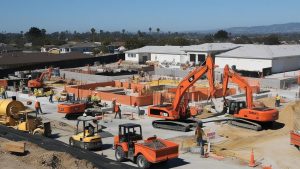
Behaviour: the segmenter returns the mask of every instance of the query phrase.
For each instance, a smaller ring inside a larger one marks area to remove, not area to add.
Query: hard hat
[[[202,121],[198,121],[198,125],[199,127],[203,127],[203,122]]]

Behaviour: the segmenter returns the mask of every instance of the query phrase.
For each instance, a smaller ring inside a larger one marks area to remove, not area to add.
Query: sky
[[[83,32],[89,31],[93,26],[97,31],[101,30],[110,31],[120,31],[123,29],[130,32],[143,31],[148,31],[149,26],[154,30],[159,27],[162,32],[210,30],[233,27],[248,26],[254,26],[295,22],[300,22],[300,0],[0,0],[0,32],[15,32],[26,31],[33,26],[46,29],[48,33],[65,30]]]

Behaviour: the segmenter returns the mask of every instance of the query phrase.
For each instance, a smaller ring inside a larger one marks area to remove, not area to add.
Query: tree
[[[218,40],[224,40],[228,39],[228,32],[224,30],[219,30],[218,32],[214,34],[214,38]]]
[[[210,43],[214,42],[213,35],[206,35],[203,39],[203,43]]]
[[[96,32],[95,28],[91,28],[92,38],[93,43],[95,39],[95,32]]]
[[[125,29],[122,29],[122,34],[124,35],[126,31]]]
[[[232,42],[236,44],[252,44],[253,43],[251,39],[248,37],[244,35],[240,36],[242,37],[236,37]]]
[[[40,30],[39,28],[35,27],[31,27],[28,32],[25,33],[26,37],[29,42],[32,42],[32,45],[35,46],[40,46],[44,45],[45,36],[46,34],[46,30],[44,29]]]
[[[158,28],[156,30],[158,34],[160,32],[160,28]]]
[[[152,30],[152,28],[150,26],[148,29],[150,34],[151,34]]]
[[[267,45],[276,45],[280,44],[279,38],[278,35],[274,34],[272,34],[268,36],[263,38],[263,43]]]
[[[139,29],[137,33],[140,38],[141,36],[142,38],[143,34]]]
[[[176,37],[169,40],[169,45],[180,46],[185,46],[190,45],[189,41],[186,39],[182,37]]]

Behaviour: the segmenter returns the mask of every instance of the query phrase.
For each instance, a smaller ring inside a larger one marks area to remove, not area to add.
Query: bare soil
[[[95,169],[92,163],[85,160],[80,160],[75,158],[69,154],[62,152],[48,151],[34,144],[25,141],[27,153],[23,155],[19,155],[10,153],[4,150],[4,146],[8,140],[0,137],[0,165],[2,169],[13,169],[17,168],[36,169],[84,169]]]
[[[300,152],[294,146],[290,145],[290,136],[289,134],[290,130],[300,130],[300,101],[296,101],[284,104],[279,109],[279,118],[273,128],[257,132],[237,127],[231,126],[227,124],[219,124],[217,128],[217,135],[226,138],[225,140],[220,143],[212,145],[212,150],[218,155],[240,159],[241,162],[245,164],[249,162],[251,151],[253,148],[256,162],[266,166],[272,165],[272,169],[297,169],[300,165]],[[195,140],[193,136],[184,136],[175,138],[170,140],[177,142],[183,150],[196,145]],[[275,99],[271,98],[267,98],[259,100],[265,106],[274,108],[275,103]]]

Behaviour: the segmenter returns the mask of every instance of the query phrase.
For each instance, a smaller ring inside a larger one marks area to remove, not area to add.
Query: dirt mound
[[[54,128],[61,130],[70,132],[74,133],[76,130],[76,128],[75,127],[63,122],[54,120],[51,120],[51,127]]]
[[[291,118],[286,121],[291,123],[290,126],[292,129],[300,131],[300,101],[297,101],[291,104],[286,106],[287,107],[287,111],[285,112],[289,112],[291,117],[289,117]]]
[[[279,117],[278,122],[284,123],[285,124],[285,128],[291,130],[300,130],[300,101],[294,101],[296,102],[292,102],[288,103],[281,108],[279,108]],[[275,99],[273,98],[265,98],[258,101],[261,101],[265,106],[269,107],[274,108],[275,103]]]
[[[53,152],[49,151],[51,152],[46,152],[37,156],[33,157],[36,160],[32,160],[31,163],[36,166],[42,166],[46,168],[59,169],[78,169],[83,168],[92,169],[94,168],[92,164],[87,161],[83,160],[73,159],[75,158],[70,155],[65,153],[59,152]],[[26,161],[28,160],[27,158]]]
[[[178,144],[179,145],[179,149],[182,150],[186,150],[190,148],[191,147],[197,146],[196,145],[196,141],[194,136],[177,136],[179,137],[175,137],[170,139],[169,140],[174,142]]]
[[[36,145],[28,142],[26,142],[26,150],[28,151],[25,155],[21,156],[17,156],[9,153],[6,153],[3,149],[5,143],[9,141],[5,139],[0,137],[0,151],[1,157],[0,159],[2,159],[0,163],[2,167],[5,166],[4,168],[16,168],[16,166],[22,166],[22,168],[26,168],[53,169],[82,169],[80,168],[89,169],[95,169],[95,168],[92,163],[89,162],[85,160],[80,160],[75,158],[69,154],[62,152],[48,151],[44,149],[43,149]]]

